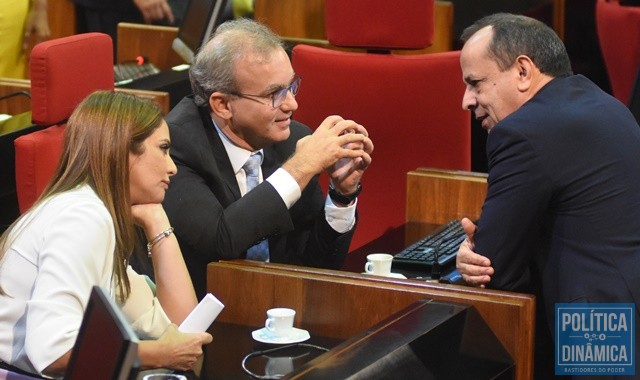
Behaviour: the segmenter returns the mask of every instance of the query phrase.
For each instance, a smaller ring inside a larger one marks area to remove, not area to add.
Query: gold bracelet
[[[148,241],[147,246],[148,257],[151,258],[152,254],[151,253],[152,247],[163,239],[168,237],[173,233],[174,229],[173,227],[169,227],[169,228],[163,231],[154,237],[152,240]]]

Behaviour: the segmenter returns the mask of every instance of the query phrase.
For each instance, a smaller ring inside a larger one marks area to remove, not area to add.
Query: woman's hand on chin
[[[160,203],[156,203],[152,204],[139,204],[131,206],[132,214],[135,223],[144,229],[148,239],[151,239],[159,233],[165,230],[170,226],[168,218],[165,211]]]

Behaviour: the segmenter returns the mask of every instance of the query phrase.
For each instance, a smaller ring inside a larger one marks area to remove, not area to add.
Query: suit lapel
[[[200,108],[200,114],[206,129],[206,134],[215,160],[215,164],[220,172],[220,177],[225,186],[226,191],[224,195],[225,200],[218,198],[222,203],[229,202],[222,205],[225,206],[241,197],[235,174],[221,139],[214,126],[210,116],[205,109]]]
[[[262,166],[261,166],[263,174],[263,178],[266,179],[278,169],[282,164],[276,152],[272,146],[263,149],[264,155]]]

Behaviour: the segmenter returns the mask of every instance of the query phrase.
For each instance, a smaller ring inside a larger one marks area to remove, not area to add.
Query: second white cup
[[[267,318],[265,322],[265,326],[268,331],[277,337],[285,337],[290,335],[292,331],[295,314],[295,310],[287,308],[275,308],[267,311]]]
[[[392,255],[383,253],[378,253],[374,254],[367,255],[367,262],[365,265],[365,272],[371,274],[383,276],[387,276],[391,273],[391,269],[393,257]]]

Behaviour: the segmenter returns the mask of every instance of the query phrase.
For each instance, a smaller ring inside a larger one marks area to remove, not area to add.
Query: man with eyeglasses
[[[172,178],[164,205],[182,249],[196,291],[201,298],[206,290],[206,263],[223,259],[247,258],[272,262],[338,269],[342,267],[356,224],[356,204],[362,175],[371,162],[372,142],[363,126],[337,116],[328,116],[312,134],[310,128],[290,119],[297,106],[295,98],[302,81],[294,72],[281,40],[266,27],[247,18],[224,22],[196,56],[190,70],[190,77],[194,95],[184,98],[167,116],[172,141],[171,154],[178,168],[178,174]],[[329,175],[331,186],[329,196],[325,197],[316,179],[322,171]],[[254,171],[247,166],[254,158],[260,168]]]

